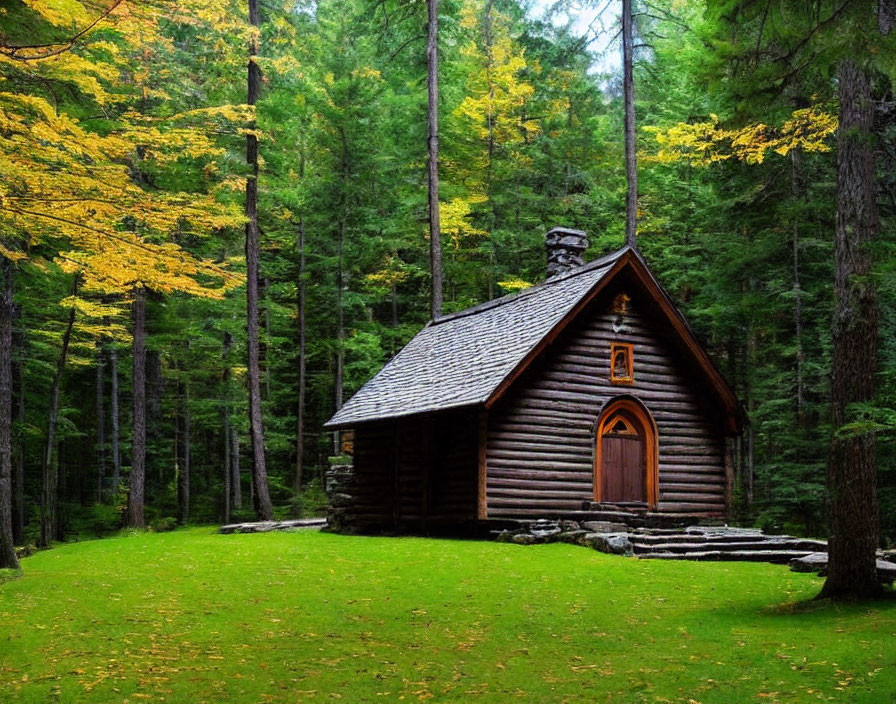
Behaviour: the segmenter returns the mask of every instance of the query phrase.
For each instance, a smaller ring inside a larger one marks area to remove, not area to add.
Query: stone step
[[[614,511],[631,512],[646,513],[649,509],[648,503],[640,502],[624,502],[616,503],[594,502],[583,502],[583,510],[590,511]]]
[[[614,511],[607,510],[605,511],[577,511],[564,513],[563,517],[581,522],[588,521],[606,521],[624,523],[632,528],[640,527],[645,525],[645,519],[643,515],[625,511],[618,510]]]
[[[826,552],[816,552],[808,555],[795,558],[790,561],[790,567],[791,571],[800,572],[822,572],[826,570],[828,560],[828,556]],[[878,578],[881,582],[892,584],[896,577],[896,564],[885,559],[877,558],[876,565]]]
[[[660,534],[648,533],[643,533],[639,531],[631,531],[632,540],[647,544],[666,542],[688,543],[711,542],[725,543],[736,542],[743,542],[770,539],[784,540],[793,538],[790,536],[765,536],[764,534],[750,535],[704,534],[695,534],[676,532],[669,532]]]
[[[654,552],[637,554],[638,559],[692,560],[697,561],[743,561],[766,562],[778,564],[788,563],[792,559],[802,557],[811,553],[807,551],[795,550],[767,550],[747,551],[735,550],[730,551],[710,550],[672,553],[674,552]]]
[[[649,543],[640,540],[634,536],[629,536],[635,553],[671,552],[678,553],[709,551],[727,552],[789,550],[804,551],[808,553],[826,550],[826,545],[819,541],[792,539],[781,539],[769,537],[761,540],[728,539],[723,541],[673,541]]]

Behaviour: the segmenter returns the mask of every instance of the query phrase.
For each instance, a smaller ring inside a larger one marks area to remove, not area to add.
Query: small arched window
[[[621,384],[631,384],[634,382],[633,369],[633,345],[625,343],[612,343],[610,356],[611,382]]]

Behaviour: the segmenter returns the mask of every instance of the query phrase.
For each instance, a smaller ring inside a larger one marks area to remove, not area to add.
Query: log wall
[[[726,509],[724,433],[713,419],[725,416],[711,405],[709,394],[701,386],[702,372],[687,363],[669,343],[664,321],[650,317],[651,303],[635,293],[635,289],[622,284],[602,293],[513,385],[507,395],[490,411],[487,438],[487,513],[489,517],[550,515],[581,509],[584,501],[594,500],[593,477],[596,420],[608,401],[625,394],[639,399],[652,413],[659,431],[659,512],[721,515]],[[610,384],[610,344],[614,342],[634,344],[634,384]],[[614,297],[621,289],[633,296],[623,317],[612,311]]]
[[[478,424],[476,412],[453,412],[440,413],[360,426],[355,430],[354,449],[354,474],[351,505],[343,519],[348,524],[367,529],[397,527],[416,530],[443,525],[456,525],[475,519],[477,500],[478,452]]]

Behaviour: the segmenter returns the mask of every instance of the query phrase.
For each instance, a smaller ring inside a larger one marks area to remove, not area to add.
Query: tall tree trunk
[[[271,303],[270,282],[268,278],[264,278],[263,283],[264,314],[265,340],[263,349],[264,353],[264,382],[265,388],[264,397],[264,401],[268,402],[271,397],[271,359],[270,354],[272,334],[271,333],[271,322],[270,307]]]
[[[225,405],[224,411],[223,434],[223,441],[224,469],[223,473],[224,495],[224,512],[223,521],[225,525],[231,522],[231,470],[230,447],[230,415],[229,406]]]
[[[878,328],[875,287],[869,248],[880,230],[876,202],[872,88],[869,69],[850,58],[841,61],[838,71],[840,109],[838,135],[837,221],[835,247],[835,307],[831,379],[833,436],[828,471],[830,529],[828,573],[820,597],[840,599],[868,598],[878,594],[880,588],[876,574],[876,550],[878,542],[878,507],[876,493],[875,437],[873,431],[852,430],[841,433],[842,427],[853,419],[849,407],[853,404],[870,403],[874,397],[877,358]]]
[[[637,246],[636,235],[637,205],[637,171],[636,156],[634,90],[633,67],[633,23],[632,0],[623,0],[622,21],[623,70],[624,98],[625,162],[627,186],[626,209],[626,225],[625,229],[626,245],[634,248]]]
[[[428,193],[431,275],[431,315],[434,320],[442,316],[443,296],[443,275],[439,204],[438,152],[439,148],[438,125],[438,12],[439,0],[428,0],[427,86],[428,102],[427,106],[428,116]]]
[[[802,293],[800,277],[799,244],[799,231],[800,216],[793,218],[792,233],[793,279],[794,307],[795,356],[796,408],[796,419],[798,427],[805,427],[805,394],[803,369],[804,355],[803,346]],[[802,161],[802,153],[800,148],[791,150],[791,194],[795,204],[799,203],[803,198]]]
[[[40,509],[41,517],[39,547],[45,548],[50,546],[56,532],[56,512],[58,488],[58,458],[54,457],[56,446],[56,431],[58,420],[59,401],[61,380],[66,360],[75,318],[75,309],[71,307],[62,341],[56,368],[51,385],[51,394],[45,447],[42,460],[42,489]],[[73,295],[77,294],[77,277],[73,286]]]
[[[3,274],[3,285],[0,291],[0,568],[18,569],[19,565],[14,548],[12,518],[12,440],[11,425],[12,395],[12,334],[14,314],[14,304],[13,300],[14,282],[13,263],[4,257],[0,263]]]
[[[229,523],[231,519],[232,493],[231,446],[231,415],[230,382],[231,372],[229,358],[229,354],[232,344],[232,337],[228,331],[223,333],[222,354],[223,365],[222,382],[224,402],[223,413],[224,471],[224,522]]]
[[[180,523],[188,523],[190,516],[190,475],[191,453],[191,420],[189,404],[189,392],[185,384],[181,384],[179,391],[181,406],[182,433],[183,435],[181,460],[178,464],[178,488]]]
[[[296,433],[296,460],[294,486],[296,493],[302,490],[303,476],[305,408],[306,380],[306,285],[305,281],[306,271],[305,229],[304,220],[300,218],[299,225],[299,262],[297,282],[297,309],[299,341],[298,399]]]
[[[135,290],[133,308],[134,326],[132,350],[133,362],[132,396],[133,400],[133,416],[130,487],[126,524],[131,527],[141,528],[145,527],[144,509],[144,498],[146,447],[146,348],[145,344],[146,306],[146,290],[141,287]]]
[[[233,502],[233,510],[242,510],[242,490],[240,460],[240,446],[239,433],[235,425],[231,425],[231,459]],[[250,482],[250,492],[252,485]]]
[[[23,365],[19,360],[14,366],[14,375],[17,381],[17,397],[16,404],[17,412],[18,436],[14,454],[14,489],[13,502],[14,514],[13,535],[15,544],[22,544],[24,540],[24,532],[26,520],[25,505],[25,450],[23,429],[25,422],[25,391]]]
[[[484,10],[482,26],[484,52],[486,60],[485,72],[488,89],[487,118],[487,160],[485,180],[485,194],[489,204],[488,223],[488,266],[486,270],[488,300],[495,299],[496,265],[496,260],[493,233],[495,229],[495,205],[492,198],[493,194],[493,172],[494,154],[496,145],[495,134],[495,111],[494,107],[495,95],[495,82],[493,78],[494,61],[493,48],[492,19],[493,0],[487,0]]]
[[[273,520],[273,511],[269,494],[265,457],[259,358],[259,265],[260,237],[257,208],[258,202],[258,143],[256,135],[250,130],[246,137],[246,160],[250,170],[246,183],[245,215],[247,219],[245,248],[247,272],[246,277],[249,407],[250,437],[252,453],[252,479],[254,491],[254,509],[259,520]],[[248,0],[249,21],[253,29],[249,46],[248,79],[248,104],[254,106],[257,102],[261,79],[261,72],[256,60],[258,53],[258,29],[260,25],[260,17],[257,0]]]
[[[96,503],[102,502],[103,496],[103,484],[105,473],[106,440],[105,435],[105,398],[104,379],[105,355],[103,347],[100,343],[97,347],[96,382],[96,407],[97,429],[96,452],[97,473],[96,494]]]
[[[334,387],[334,403],[336,413],[340,410],[343,404],[344,390],[343,386],[344,360],[345,321],[343,296],[344,280],[344,247],[345,219],[344,214],[339,221],[337,231],[337,288],[336,292],[337,324],[337,342]],[[341,433],[337,429],[333,434],[333,455],[339,455],[341,451],[340,443]]]
[[[111,491],[111,499],[113,503],[117,501],[121,474],[120,443],[119,383],[118,370],[118,357],[117,348],[112,344],[109,349],[111,384],[110,410],[111,414],[112,436],[112,453],[113,471]]]

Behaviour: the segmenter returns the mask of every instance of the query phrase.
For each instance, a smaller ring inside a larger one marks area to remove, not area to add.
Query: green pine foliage
[[[731,158],[711,165],[658,160],[654,129],[717,120],[724,129],[783,124],[794,110],[813,105],[837,114],[831,67],[860,21],[853,12],[831,21],[799,44],[836,7],[817,2],[807,14],[773,4],[707,0],[701,3],[658,2],[637,18],[636,89],[640,162],[639,247],[740,395],[751,421],[737,458],[737,519],[773,530],[824,535],[832,304],[835,167],[834,150],[767,156],[761,164]],[[345,355],[344,398],[361,386],[427,321],[429,264],[426,219],[425,5],[401,0],[322,0],[316,3],[262,4],[262,92],[257,111],[261,156],[259,220],[262,232],[261,346],[264,423],[273,499],[281,515],[320,512],[322,474],[334,442],[321,426],[334,411],[337,356]],[[518,0],[444,0],[441,4],[441,164],[446,310],[457,310],[540,280],[544,271],[543,232],[557,224],[588,230],[593,257],[622,245],[625,193],[619,79],[595,69],[598,45],[568,28],[537,18]],[[190,416],[191,522],[223,520],[227,413],[241,442],[243,516],[250,516],[243,291],[235,289],[221,301],[154,293],[149,302],[147,521],[163,525],[180,516],[177,481],[183,465],[183,418]],[[84,294],[89,303],[120,307],[118,313],[94,318],[79,311],[69,360],[64,371],[59,426],[60,538],[114,528],[127,488],[131,407],[128,316],[121,297]],[[26,541],[33,540],[51,380],[68,311],[59,303],[71,295],[72,279],[51,261],[65,242],[42,238],[18,268],[15,360],[22,368],[23,418],[14,413],[15,448],[25,464]],[[244,25],[243,4],[223,1],[220,22],[160,19],[151,82],[140,110],[157,117],[244,101],[245,43],[228,29]],[[885,535],[896,540],[896,398],[893,242],[876,244],[881,310],[880,398],[859,417],[879,428],[880,497]],[[203,194],[212,189],[222,207],[242,204],[245,167],[240,127],[203,118],[217,156],[183,154],[163,168],[139,174],[158,191]],[[890,78],[895,72],[891,39],[877,41],[882,231],[892,231],[896,132]],[[228,227],[201,237],[184,221],[170,237],[189,253],[242,268],[241,229]],[[297,459],[299,229],[305,231],[307,388],[304,456]],[[59,111],[93,119],[85,128],[108,134],[117,123],[97,110],[87,87],[55,87]],[[112,496],[109,348],[118,350],[122,487]],[[105,349],[103,466],[97,455],[96,367],[99,347]],[[15,90],[49,96],[46,82],[25,83],[17,73]],[[0,19],[11,37],[28,16],[24,9]],[[309,488],[299,496],[290,488],[298,460]],[[135,89],[129,76],[102,76],[107,81]],[[345,335],[337,330],[341,304]]]

